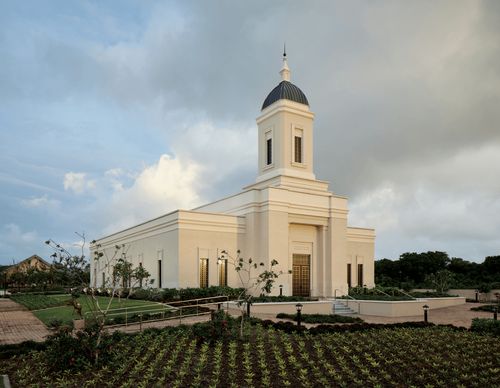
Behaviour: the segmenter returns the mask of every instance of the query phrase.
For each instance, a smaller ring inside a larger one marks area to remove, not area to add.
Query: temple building
[[[240,250],[241,256],[269,264],[273,259],[278,261],[277,270],[284,271],[277,282],[283,285],[283,295],[327,297],[347,293],[348,287],[359,286],[374,287],[374,254],[375,232],[371,229],[348,226],[348,209],[347,198],[329,192],[328,182],[316,179],[313,166],[313,125],[314,117],[305,94],[290,81],[290,71],[284,54],[280,82],[266,97],[256,121],[258,133],[258,170],[255,182],[243,188],[241,192],[191,210],[178,210],[99,239],[100,248],[111,252],[116,245],[126,246],[126,259],[135,266],[144,266],[152,276],[156,288],[203,287],[217,285],[240,286],[238,275],[221,251],[226,251],[234,258]],[[104,286],[109,276],[104,267],[104,261],[91,261],[91,286]],[[280,291],[275,289],[273,295]]]

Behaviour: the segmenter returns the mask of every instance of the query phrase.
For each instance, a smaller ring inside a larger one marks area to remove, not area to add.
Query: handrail
[[[147,320],[150,322],[164,320],[177,319],[182,320],[183,317],[203,315],[207,315],[211,313],[210,311],[204,311],[200,312],[197,308],[213,305],[217,305],[219,309],[223,302],[229,302],[229,296],[215,296],[213,297],[209,297],[178,301],[166,303],[158,303],[143,305],[139,305],[110,309],[105,312],[101,311],[88,311],[84,313],[85,320],[90,314],[94,314],[108,317],[117,316],[124,316],[125,320],[124,324],[107,325],[106,327],[128,325],[128,320],[129,314],[132,314],[140,316],[140,324],[142,327],[142,315],[148,313],[156,313],[161,314],[161,318]],[[196,313],[186,314],[182,314],[182,309],[191,309],[196,307]],[[164,317],[166,312],[173,312],[178,311],[178,315],[168,317]],[[172,304],[183,304],[180,306],[176,307]],[[201,301],[208,301],[205,303],[198,303]],[[149,308],[153,306],[157,308]]]
[[[389,297],[393,297],[382,290],[377,288],[377,287],[372,288],[376,291],[381,293]]]
[[[357,302],[358,315],[359,313],[360,315],[360,304],[358,300],[351,296],[352,295],[347,294],[346,296],[351,299],[355,301],[356,302]],[[349,299],[346,299],[347,304],[346,305],[349,309]]]
[[[417,300],[417,298],[407,293],[401,289],[398,289],[399,292],[411,298],[412,299]]]

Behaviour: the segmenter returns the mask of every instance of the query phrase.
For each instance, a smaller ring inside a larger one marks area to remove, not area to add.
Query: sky
[[[32,1],[3,1],[0,6],[0,266],[37,254],[47,259],[52,252],[43,242],[50,238],[77,252],[81,232],[89,241],[179,208],[188,209],[240,191],[242,187],[255,181],[257,170],[257,127],[255,121],[265,96],[280,82],[282,43],[286,42],[291,79],[306,94],[315,117],[314,162],[316,178],[329,181],[332,193],[349,197],[349,225],[376,228],[376,258],[397,259],[401,253],[441,250],[455,257],[481,262],[485,256],[500,255],[500,1],[251,1]]]

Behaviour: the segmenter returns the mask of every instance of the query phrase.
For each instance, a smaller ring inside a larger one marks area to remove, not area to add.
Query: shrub
[[[500,321],[492,319],[475,318],[472,320],[471,331],[483,334],[491,334],[495,336],[500,336]]]
[[[145,289],[139,288],[138,288],[130,291],[129,296],[130,299],[147,300],[151,298],[151,291]]]
[[[314,301],[318,301],[318,298],[314,298],[297,296],[261,296],[253,298],[252,297],[252,302],[255,303],[263,303],[284,302],[293,302]]]
[[[489,305],[484,305],[476,307],[473,307],[469,310],[474,311],[482,311],[489,312],[493,313],[495,308],[499,309],[498,308],[498,306],[494,304],[487,304]]]
[[[43,341],[42,343],[33,341],[29,340],[31,341],[27,341],[17,344],[12,344],[0,345],[0,359],[8,359],[14,356],[19,355],[26,354],[32,351],[37,350],[43,350],[46,348],[46,344]]]
[[[112,351],[113,345],[120,336],[120,334],[116,334],[110,335],[103,332],[98,345],[99,332],[97,326],[95,325],[79,331],[74,335],[70,329],[63,328],[51,336],[46,341],[46,351],[44,355],[49,366],[56,371],[68,369],[85,369],[93,364],[103,365],[109,362],[112,357]]]
[[[63,320],[61,319],[53,319],[48,323],[48,327],[53,329],[57,329],[61,327],[63,323]]]
[[[302,314],[301,321],[305,323],[360,323],[364,321],[358,317],[353,317],[340,315],[330,314]],[[275,317],[279,318],[286,319],[297,321],[297,314],[293,314],[280,313]]]

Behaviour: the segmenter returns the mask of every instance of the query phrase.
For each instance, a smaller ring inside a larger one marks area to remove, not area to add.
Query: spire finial
[[[281,70],[280,71],[281,76],[283,81],[290,81],[290,70],[287,63],[286,46],[285,42],[284,44],[283,59],[283,65]]]

